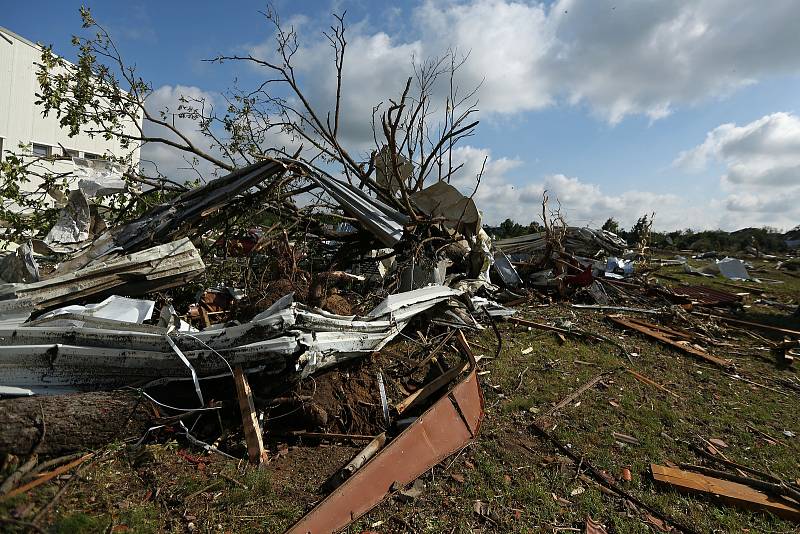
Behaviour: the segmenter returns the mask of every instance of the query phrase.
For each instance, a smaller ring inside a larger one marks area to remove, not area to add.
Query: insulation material
[[[81,245],[89,239],[92,219],[91,210],[87,198],[81,190],[71,191],[68,200],[67,205],[62,208],[55,223],[46,236],[43,241],[53,252],[62,253],[72,253],[79,249]]]
[[[16,248],[16,250],[6,255],[0,259],[0,282],[4,281],[11,283],[30,283],[39,281],[39,267],[33,255],[32,246],[28,243],[24,243]]]
[[[117,296],[111,296],[101,302],[94,304],[66,306],[46,313],[38,318],[42,319],[67,314],[75,314],[99,318],[114,319],[122,322],[141,323],[151,318],[155,303],[150,300],[140,300]]]
[[[734,279],[749,280],[751,278],[747,271],[745,264],[740,259],[730,258],[727,257],[717,262],[717,266],[721,275],[729,279]]]
[[[115,162],[104,159],[95,159],[73,158],[75,169],[73,173],[78,180],[78,189],[88,198],[98,197],[120,192],[125,190],[126,185],[120,165]]]
[[[475,236],[481,227],[481,219],[480,214],[473,200],[463,195],[453,186],[443,181],[439,181],[432,185],[410,196],[412,201],[422,212],[431,217],[443,219],[443,225],[447,228],[471,236]]]

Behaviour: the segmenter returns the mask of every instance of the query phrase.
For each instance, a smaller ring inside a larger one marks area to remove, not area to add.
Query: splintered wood
[[[734,366],[733,362],[716,357],[691,345],[687,335],[686,334],[654,324],[631,318],[619,316],[608,316],[608,319],[617,324],[636,331],[682,351],[719,366],[730,369]]]
[[[234,376],[245,436],[248,452],[249,462],[256,464],[261,464],[266,460],[267,456],[263,444],[262,433],[258,421],[251,390],[249,383],[241,367],[237,366],[234,371]]]
[[[668,467],[655,464],[651,464],[651,471],[655,480],[683,491],[706,494],[732,505],[757,511],[768,512],[789,520],[800,522],[800,505],[792,501],[769,495],[743,484]]]

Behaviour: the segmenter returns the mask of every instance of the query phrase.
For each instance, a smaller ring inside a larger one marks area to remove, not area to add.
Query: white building
[[[116,140],[105,140],[100,134],[92,137],[82,133],[70,138],[69,131],[60,127],[58,119],[52,111],[46,118],[42,114],[42,108],[35,103],[39,86],[36,78],[37,66],[41,59],[41,48],[28,40],[0,26],[0,158],[7,158],[7,152],[20,153],[19,144],[28,145],[27,154],[43,156],[65,156],[95,159],[108,155],[124,157],[131,153],[131,149],[122,149]],[[51,172],[62,173],[70,172],[73,168],[72,161],[67,160],[48,163]],[[139,149],[132,152],[131,164],[136,167],[139,163]],[[33,181],[23,187],[27,190],[34,190],[37,184]],[[129,129],[132,135],[138,133],[132,122]]]

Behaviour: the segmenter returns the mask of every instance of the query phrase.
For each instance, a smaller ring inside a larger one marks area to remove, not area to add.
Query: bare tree
[[[352,153],[341,139],[343,116],[344,68],[347,52],[345,14],[333,15],[333,24],[323,34],[330,45],[335,78],[332,110],[318,109],[302,88],[295,63],[299,47],[295,28],[285,26],[273,8],[263,13],[275,36],[275,53],[268,58],[226,54],[207,60],[214,63],[243,62],[260,67],[265,73],[263,81],[249,90],[234,85],[223,94],[224,106],[217,109],[203,97],[181,96],[177,109],[153,110],[148,101],[154,88],[137,74],[135,67],[126,63],[109,33],[95,21],[88,9],[80,8],[84,28],[95,31],[91,37],[73,37],[73,43],[78,49],[78,62],[69,63],[45,46],[37,75],[40,86],[37,102],[46,114],[54,113],[72,136],[81,132],[119,141],[121,148],[131,151],[149,144],[165,145],[183,155],[190,169],[202,164],[226,172],[259,160],[281,157],[300,163],[293,169],[305,169],[260,186],[267,201],[259,213],[279,211],[298,221],[314,210],[332,205],[307,177],[310,172],[331,177],[340,176],[412,217],[412,225],[418,220],[410,195],[422,189],[430,179],[449,180],[460,167],[453,163],[452,153],[456,143],[475,132],[476,88],[462,93],[457,83],[457,72],[467,59],[451,49],[441,57],[415,62],[399,98],[376,104],[373,109],[374,151],[360,155]],[[160,196],[192,186],[162,175],[154,165],[131,167],[123,154],[117,161],[127,167],[125,176],[140,194],[127,196],[116,204],[127,209],[153,195]],[[43,192],[26,200],[25,207],[54,217],[54,208],[42,202],[42,193],[55,188],[67,189],[66,177],[42,173]],[[3,167],[4,196],[20,197],[9,185],[30,171],[33,164],[20,158]],[[391,179],[382,184],[376,178],[377,154],[385,154]],[[312,194],[312,201],[302,206],[292,201],[300,192]],[[44,221],[27,227],[19,220],[15,221],[30,234],[42,231]],[[275,139],[290,139],[292,147],[276,146]],[[443,93],[444,105],[437,110],[434,100]],[[202,145],[186,125],[202,135]]]

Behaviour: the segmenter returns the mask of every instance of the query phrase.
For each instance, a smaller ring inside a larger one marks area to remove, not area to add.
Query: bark
[[[53,455],[93,449],[120,439],[140,436],[144,433],[153,417],[146,401],[140,403],[138,395],[132,391],[118,391],[81,393],[56,396],[30,397],[0,400],[0,454],[29,455],[35,450],[41,455]],[[41,423],[43,413],[45,428]]]

